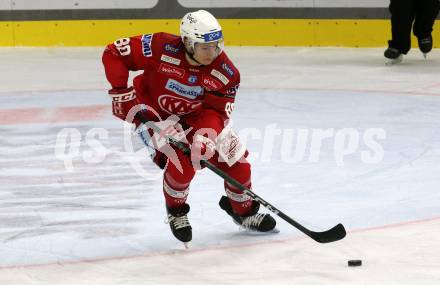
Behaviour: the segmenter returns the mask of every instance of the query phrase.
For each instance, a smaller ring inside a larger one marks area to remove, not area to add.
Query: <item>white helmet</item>
[[[200,43],[219,42],[219,44],[223,44],[223,36],[221,27],[216,18],[212,14],[207,11],[203,10],[198,10],[198,11],[187,13],[182,19],[180,27],[180,33],[183,42],[186,37],[193,53],[195,43]],[[221,45],[218,46],[222,49]]]

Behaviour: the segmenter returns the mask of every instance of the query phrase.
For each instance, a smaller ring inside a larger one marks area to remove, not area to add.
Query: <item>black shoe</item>
[[[432,50],[433,46],[433,42],[431,34],[430,36],[423,38],[418,38],[418,43],[420,51],[425,54],[429,53]]]
[[[398,58],[402,55],[400,51],[397,49],[390,47],[389,47],[385,50],[384,55],[385,57],[389,59],[393,59],[393,60]]]
[[[402,61],[403,57],[402,53],[397,49],[390,47],[389,47],[385,50],[384,55],[387,58],[386,65],[391,65],[400,63]]]
[[[169,224],[172,232],[175,237],[179,240],[185,243],[192,240],[192,228],[188,220],[187,215],[190,209],[189,205],[185,203],[181,207],[177,208],[169,208],[167,205],[167,221]]]
[[[262,232],[267,232],[272,230],[276,227],[276,222],[274,218],[269,214],[258,213],[259,208],[260,204],[254,200],[250,212],[245,216],[240,216],[234,212],[227,196],[222,196],[219,202],[220,207],[228,213],[233,219],[237,224],[244,228],[255,231]]]

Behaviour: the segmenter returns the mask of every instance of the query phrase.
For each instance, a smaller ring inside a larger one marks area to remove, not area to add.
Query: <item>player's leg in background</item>
[[[439,12],[440,6],[440,0],[420,0],[416,2],[416,13],[413,31],[418,40],[419,48],[424,54],[428,53],[432,50],[433,42],[432,36],[433,26],[436,18]]]
[[[385,57],[389,59],[394,59],[401,58],[401,54],[406,54],[410,50],[411,44],[411,35],[412,25],[415,15],[415,1],[421,1],[419,0],[390,0],[389,10],[391,14],[391,19],[392,39],[388,43],[388,48],[385,52]]]

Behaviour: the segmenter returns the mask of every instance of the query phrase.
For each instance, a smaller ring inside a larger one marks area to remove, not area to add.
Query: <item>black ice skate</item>
[[[185,244],[185,247],[187,247],[187,242],[192,241],[192,228],[188,220],[187,215],[190,209],[189,205],[185,203],[181,207],[177,208],[172,208],[166,207],[168,215],[167,216],[166,222],[169,223],[171,230],[174,236]]]
[[[259,208],[260,204],[257,202],[253,201],[252,209],[250,211],[248,215],[244,216],[240,216],[233,212],[233,210],[228,198],[227,196],[222,196],[219,202],[220,207],[230,215],[233,219],[235,223],[239,225],[243,228],[259,232],[270,232],[268,231],[279,232],[275,230],[276,222],[274,218],[269,214],[258,213]]]
[[[429,37],[423,38],[418,38],[418,43],[420,51],[422,52],[425,58],[426,58],[427,54],[428,53],[432,50],[433,44],[432,36],[430,35]]]
[[[390,65],[397,64],[401,62],[402,62],[403,56],[399,50],[391,47],[389,47],[385,50],[384,55],[387,58],[386,65]]]

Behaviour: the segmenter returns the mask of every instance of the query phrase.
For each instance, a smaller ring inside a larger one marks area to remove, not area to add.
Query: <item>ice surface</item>
[[[417,50],[412,50],[401,65],[386,67],[380,49],[305,48],[258,48],[244,47],[226,49],[241,71],[242,81],[233,118],[235,128],[247,141],[253,163],[253,189],[294,219],[314,230],[325,230],[341,222],[348,230],[347,238],[339,242],[324,245],[315,243],[281,219],[277,219],[280,233],[275,235],[256,235],[241,231],[216,205],[223,192],[221,179],[206,170],[199,173],[191,186],[189,217],[193,227],[193,241],[188,251],[176,241],[164,223],[165,211],[161,188],[161,173],[152,165],[140,143],[133,137],[134,154],[125,154],[123,124],[112,116],[99,49],[34,49],[28,48],[0,49],[0,257],[0,284],[372,284],[440,284],[440,111],[440,55],[435,49],[426,61]],[[372,151],[363,136],[369,131],[382,130],[386,137],[377,141],[383,150],[384,158],[375,163],[364,163],[361,154]],[[359,141],[348,155],[341,156],[337,148],[347,146],[349,140],[338,140],[345,130],[359,135]],[[312,138],[313,131],[331,132],[319,146]],[[306,132],[304,152],[295,152],[300,131]],[[68,148],[59,147],[60,134],[67,129],[69,135]],[[348,259],[363,259],[363,267],[347,268]],[[77,152],[66,165],[60,158],[76,148]],[[89,138],[96,138],[101,156],[96,157]]]

